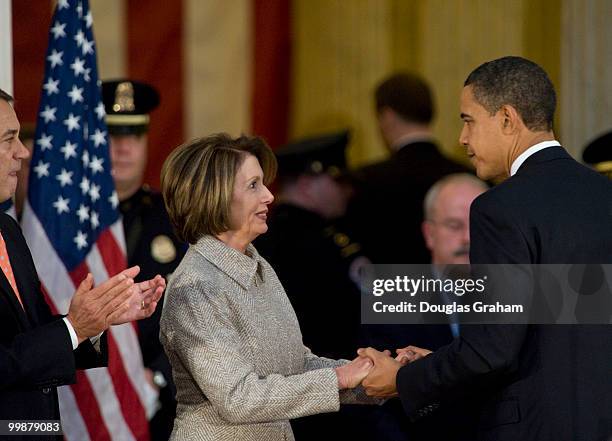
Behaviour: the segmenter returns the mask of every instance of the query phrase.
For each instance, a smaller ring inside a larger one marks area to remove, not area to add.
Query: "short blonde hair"
[[[164,201],[171,221],[179,238],[194,245],[204,235],[217,235],[230,229],[230,209],[236,173],[248,154],[256,157],[264,173],[264,184],[267,185],[275,179],[277,163],[274,153],[262,138],[245,136],[234,138],[223,132],[203,138],[197,138],[178,147],[170,154],[164,163],[161,173],[161,184]]]

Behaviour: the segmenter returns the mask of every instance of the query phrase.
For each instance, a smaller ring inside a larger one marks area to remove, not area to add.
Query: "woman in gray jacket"
[[[358,386],[371,368],[369,359],[334,360],[318,357],[304,346],[295,313],[274,271],[251,244],[257,236],[267,231],[267,212],[273,196],[265,185],[273,180],[276,172],[276,160],[272,151],[260,138],[244,136],[236,139],[221,134],[194,140],[175,149],[164,164],[161,177],[162,189],[168,212],[180,238],[190,243],[190,248],[169,282],[161,322],[161,340],[172,365],[178,404],[172,440],[294,440],[288,419],[319,413],[338,411],[340,403],[375,403]]]

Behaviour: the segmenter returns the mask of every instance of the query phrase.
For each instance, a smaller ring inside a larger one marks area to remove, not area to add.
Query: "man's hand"
[[[349,363],[335,368],[338,380],[338,389],[341,390],[357,387],[368,374],[373,366],[372,362],[367,357],[357,357]]]
[[[411,363],[432,353],[432,351],[414,346],[408,346],[401,349],[397,349],[396,351],[398,355],[395,359],[404,365],[410,363]]]
[[[155,310],[158,302],[162,295],[166,285],[165,279],[158,274],[152,279],[135,284],[131,290],[131,295],[129,299],[122,307],[111,314],[109,321],[111,325],[117,325],[145,318],[151,316]]]
[[[126,310],[126,304],[131,297],[134,284],[133,278],[139,273],[140,268],[136,266],[121,272],[93,289],[93,277],[90,273],[80,284],[71,301],[67,317],[76,332],[79,344],[87,338],[95,336],[107,329],[111,325],[110,316],[118,310]]]
[[[396,377],[398,370],[403,366],[400,362],[391,357],[389,351],[381,352],[371,348],[359,349],[357,352],[360,356],[369,358],[374,365],[367,377],[363,380],[362,384],[368,396],[372,396],[385,398],[397,396],[396,383]]]

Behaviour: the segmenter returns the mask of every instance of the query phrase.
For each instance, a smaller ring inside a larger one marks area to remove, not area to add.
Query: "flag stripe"
[[[173,0],[170,8],[166,0],[148,0],[144,8],[142,0],[127,0],[127,23],[142,22],[147,26],[127,26],[128,76],[137,79],[145,79],[162,92],[161,106],[152,113],[149,134],[148,153],[150,158],[165,158],[173,148],[182,143],[184,138],[183,125],[183,106],[184,102],[183,85],[183,0]],[[162,161],[150,161],[145,173],[145,181],[153,186],[158,187]]]
[[[116,274],[123,270],[127,265],[126,256],[122,251],[118,244],[118,240],[114,237],[113,230],[108,229],[103,232],[99,236],[96,248],[100,255],[99,263],[101,268],[105,268],[108,273],[106,278]],[[120,220],[116,222],[123,229],[121,220]]]
[[[61,418],[62,428],[66,436],[67,441],[91,441],[91,438],[88,432],[86,423],[81,413],[73,391],[70,386],[63,386],[58,388],[60,415],[65,415]],[[93,407],[97,409],[97,405]],[[104,427],[101,423],[100,427]]]
[[[84,371],[77,371],[77,383],[69,386],[77,405],[80,416],[71,413],[61,414],[62,421],[69,421],[68,427],[78,426],[78,420],[82,418],[84,422],[90,438],[96,441],[104,441],[111,440],[111,433],[102,415],[100,407],[96,398],[92,383]],[[65,437],[71,441],[78,441],[77,436],[65,430]],[[65,395],[64,386],[61,390],[60,399],[63,399]],[[106,367],[95,370],[106,371]]]

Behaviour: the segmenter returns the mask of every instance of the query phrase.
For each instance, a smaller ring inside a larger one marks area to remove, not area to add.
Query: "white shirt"
[[[516,174],[518,170],[525,161],[527,159],[532,155],[546,148],[556,146],[562,146],[559,142],[555,140],[547,141],[541,142],[530,147],[517,157],[515,161],[511,164],[510,177]]]

